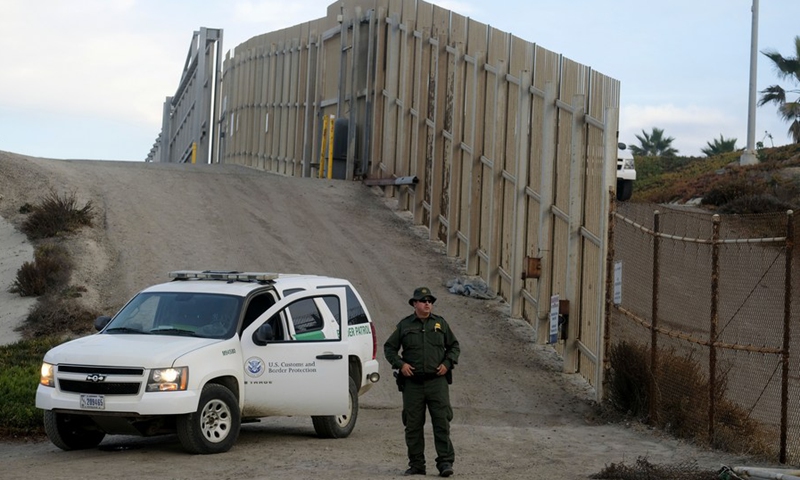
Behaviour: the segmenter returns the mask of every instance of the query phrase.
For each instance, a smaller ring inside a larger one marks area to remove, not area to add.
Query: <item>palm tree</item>
[[[725,139],[721,133],[719,139],[714,138],[713,142],[707,142],[708,147],[700,149],[704,154],[708,157],[719,155],[724,153],[733,152],[736,148],[737,139],[733,138]]]
[[[673,137],[664,137],[664,130],[659,128],[653,127],[650,135],[642,129],[642,136],[635,135],[642,146],[631,145],[630,150],[634,156],[657,156],[670,157],[678,155],[678,150],[672,147]]]
[[[800,90],[785,90],[779,85],[772,85],[761,91],[762,95],[758,103],[758,107],[768,103],[774,103],[778,105],[778,112],[782,119],[791,123],[788,132],[794,143],[800,143],[800,96],[793,101],[788,101],[786,93],[799,94]],[[782,79],[789,79],[794,83],[800,85],[800,36],[795,36],[795,56],[784,57],[774,50],[766,50],[761,52],[773,62],[778,77]]]

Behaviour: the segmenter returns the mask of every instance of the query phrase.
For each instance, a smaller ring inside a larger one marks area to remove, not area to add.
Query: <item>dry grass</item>
[[[639,457],[634,465],[626,465],[622,462],[609,464],[600,472],[589,477],[593,479],[620,480],[710,480],[719,479],[718,472],[709,470],[702,470],[693,462],[689,461],[681,463],[662,465],[651,464],[646,458]]]
[[[83,207],[78,207],[75,193],[60,195],[52,190],[42,199],[41,203],[31,206],[26,204],[26,211],[29,211],[28,216],[21,226],[21,230],[32,240],[54,237],[72,232],[83,226],[91,226],[93,218],[93,208],[91,202],[87,202]]]
[[[658,369],[655,375],[651,372],[650,348],[646,345],[623,342],[612,347],[610,353],[611,368],[609,401],[613,407],[668,432],[676,437],[690,440],[728,452],[774,458],[777,454],[774,444],[775,435],[750,418],[749,413],[726,397],[728,372],[718,372],[714,391],[715,417],[713,438],[709,438],[709,392],[711,387],[702,365],[689,354],[681,356],[672,351],[659,351],[657,358]],[[655,380],[657,406],[654,415],[650,416],[651,388]]]
[[[21,296],[40,296],[61,288],[67,284],[72,268],[72,262],[65,248],[55,242],[46,242],[38,245],[34,251],[34,262],[24,262],[17,272],[16,277],[10,289],[11,293],[17,293]]]
[[[73,232],[82,226],[91,226],[93,215],[91,201],[79,208],[74,193],[61,196],[52,191],[36,205],[25,204],[19,211],[28,215],[21,228],[31,241],[37,241],[33,262],[26,262],[20,267],[10,290],[22,296],[38,296],[39,301],[18,329],[26,340],[45,336],[80,335],[91,331],[98,313],[86,308],[77,299],[86,288],[69,285],[73,262],[66,248],[54,238]]]
[[[99,312],[87,308],[74,299],[60,295],[52,295],[43,298],[31,311],[26,319],[16,330],[20,332],[24,339],[34,339],[44,337],[65,335],[76,336],[84,335],[93,331],[94,320],[99,316]]]

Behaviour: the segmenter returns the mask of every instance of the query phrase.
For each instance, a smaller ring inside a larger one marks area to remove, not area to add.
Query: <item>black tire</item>
[[[618,201],[626,201],[630,199],[632,195],[633,189],[633,181],[629,180],[617,179],[617,190],[616,195]]]
[[[241,424],[241,415],[237,398],[228,388],[217,384],[208,384],[203,388],[197,411],[179,417],[177,423],[177,431],[179,439],[183,447],[187,452],[197,454],[212,454],[225,452],[231,449],[238,437]]]
[[[66,451],[88,449],[97,447],[105,437],[105,433],[96,429],[90,419],[87,416],[58,413],[46,410],[44,413],[43,421],[46,433],[51,442],[59,448]]]
[[[315,431],[320,438],[344,438],[350,435],[354,428],[358,417],[358,390],[355,382],[352,377],[349,377],[349,406],[348,413],[342,415],[320,416],[312,416],[312,421]]]

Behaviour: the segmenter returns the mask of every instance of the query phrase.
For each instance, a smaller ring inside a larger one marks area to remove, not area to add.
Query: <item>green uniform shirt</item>
[[[384,344],[384,353],[387,360],[394,369],[400,369],[404,363],[409,363],[414,369],[415,374],[435,374],[439,365],[444,364],[450,371],[458,361],[460,349],[458,340],[443,317],[433,314],[425,320],[417,318],[414,313],[400,321],[393,332]],[[399,353],[402,347],[402,355]]]

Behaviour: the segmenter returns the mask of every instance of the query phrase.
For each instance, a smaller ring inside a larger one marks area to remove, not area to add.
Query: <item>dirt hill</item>
[[[456,476],[470,478],[529,478],[568,479],[585,478],[613,462],[633,463],[641,455],[653,463],[695,462],[707,468],[748,463],[746,459],[698,449],[628,423],[604,423],[588,400],[591,389],[578,376],[561,373],[562,364],[550,347],[535,345],[529,324],[509,318],[503,302],[478,300],[448,293],[443,283],[461,274],[460,265],[444,256],[441,245],[427,240],[427,234],[375,190],[353,182],[290,178],[230,165],[184,165],[94,161],[64,161],[34,158],[0,152],[0,215],[18,227],[23,218],[18,209],[26,203],[34,203],[50,190],[74,193],[81,204],[91,200],[97,215],[95,226],[65,240],[78,264],[71,282],[87,288],[83,301],[110,315],[143,286],[166,280],[168,271],[179,269],[230,269],[325,274],[349,278],[361,292],[375,320],[381,345],[399,319],[410,311],[407,300],[416,286],[428,285],[439,298],[435,310],[450,321],[462,344],[462,360],[456,370],[452,394],[454,408],[453,439],[456,450]],[[49,443],[3,444],[3,478],[105,478],[109,472],[122,479],[149,477],[180,478],[335,478],[370,479],[401,474],[406,464],[400,413],[401,400],[385,360],[381,366],[382,381],[361,399],[361,414],[354,434],[345,440],[325,441],[315,439],[309,418],[267,419],[258,425],[246,425],[234,450],[220,456],[196,457],[183,454],[175,437],[148,439],[108,437],[97,451],[62,452]],[[434,459],[432,439],[429,435],[428,459]]]

